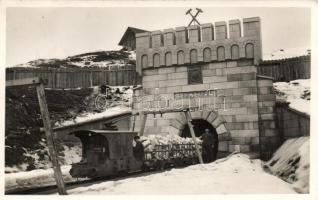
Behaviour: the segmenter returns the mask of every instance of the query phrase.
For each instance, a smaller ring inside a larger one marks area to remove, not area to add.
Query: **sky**
[[[119,42],[127,27],[130,26],[151,31],[182,26],[187,26],[192,17],[184,15],[190,7],[105,7],[101,8],[51,7],[13,7],[7,8],[6,17],[6,66],[11,66],[42,58],[63,58],[77,54],[101,50],[116,50],[120,49]],[[206,7],[200,7],[203,11],[197,18],[200,23],[213,23],[217,21],[227,21],[233,19],[239,19],[258,16],[261,17],[263,55],[272,53],[281,49],[310,48],[310,9],[298,7],[296,8],[279,7],[265,8],[242,7],[238,8]]]

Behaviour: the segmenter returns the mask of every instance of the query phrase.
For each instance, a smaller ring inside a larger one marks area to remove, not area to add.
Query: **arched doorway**
[[[195,134],[196,137],[200,137],[205,131],[208,128],[214,142],[213,145],[214,146],[213,150],[214,151],[209,153],[213,154],[214,155],[208,155],[209,158],[211,156],[211,160],[206,158],[203,158],[206,164],[206,162],[214,161],[216,159],[216,155],[218,151],[218,146],[219,142],[218,138],[218,134],[216,130],[208,121],[201,119],[193,119],[192,122]],[[191,137],[190,130],[188,124],[186,124],[181,132],[181,137]],[[202,155],[203,157],[205,156],[203,155]]]
[[[193,121],[192,119],[192,124],[193,124],[196,137],[199,137],[204,133],[205,129],[209,129],[213,136],[214,135],[217,139],[217,134],[216,130],[208,121],[201,119],[194,119]],[[190,131],[188,125],[186,124],[181,133],[181,137],[191,137]]]
[[[201,136],[204,130],[203,126],[210,128],[210,132],[213,133],[215,129],[217,133],[218,139],[218,152],[217,157],[220,158],[224,157],[231,153],[230,149],[230,145],[232,140],[231,132],[227,129],[226,121],[222,116],[217,113],[213,111],[195,111],[191,113],[192,121],[195,126],[195,131],[198,136]],[[186,118],[184,117],[184,113],[177,113],[174,118],[170,120],[170,125],[172,130],[175,130],[175,134],[177,134],[182,137],[191,137],[190,134]]]

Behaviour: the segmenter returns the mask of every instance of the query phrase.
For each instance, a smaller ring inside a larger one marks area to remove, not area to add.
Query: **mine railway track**
[[[80,186],[89,186],[95,184],[101,183],[105,181],[114,181],[127,178],[136,177],[143,175],[159,173],[163,172],[161,171],[152,171],[148,172],[140,171],[136,171],[138,172],[133,172],[128,174],[118,175],[109,177],[94,179],[84,180],[73,182],[69,182],[64,184],[68,190],[76,188]],[[53,194],[58,193],[56,185],[49,185],[51,186],[47,186],[34,188],[23,189],[14,191],[5,192],[5,195],[40,195]]]

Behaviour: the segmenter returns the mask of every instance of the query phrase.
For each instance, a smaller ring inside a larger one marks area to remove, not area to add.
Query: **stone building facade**
[[[273,91],[272,78],[257,76],[257,66],[262,56],[260,17],[243,19],[243,28],[240,20],[231,20],[227,23],[223,22],[210,23],[199,26],[195,25],[188,27],[179,27],[162,31],[155,31],[136,34],[136,56],[137,70],[142,76],[142,88],[135,90],[134,95],[133,107],[137,111],[173,108],[184,109],[190,107],[197,137],[204,128],[212,128],[218,136],[220,152],[228,153],[237,150],[265,158],[270,155],[277,145],[277,134],[275,122],[275,98]],[[183,114],[178,112],[152,116],[148,116],[144,135],[159,134],[164,135],[173,134],[184,135],[187,128],[187,123]],[[141,120],[137,117],[135,128],[140,127]],[[243,29],[243,36],[240,30]]]

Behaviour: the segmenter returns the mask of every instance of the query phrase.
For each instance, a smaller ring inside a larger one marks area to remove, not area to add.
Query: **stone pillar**
[[[142,62],[141,60],[143,55],[147,55],[147,49],[150,48],[151,44],[151,41],[150,32],[144,32],[142,33],[137,33],[136,36],[136,70],[141,76],[142,68]]]
[[[150,40],[150,33],[148,32],[145,32],[141,33],[137,33],[136,36],[136,49],[145,49],[150,48],[151,41]]]
[[[262,54],[261,37],[261,22],[259,17],[255,17],[251,18],[244,18],[243,21],[243,29],[244,37],[249,38],[254,41],[255,41],[254,46],[254,64],[258,64],[262,58]]]
[[[240,20],[236,19],[237,20],[230,20],[229,23],[229,37],[232,39],[236,39],[241,37],[241,29]]]
[[[197,25],[193,25],[189,27],[188,26],[189,34],[189,43],[201,42],[200,41],[200,27]]]
[[[214,38],[213,27],[212,23],[206,23],[208,24],[203,24],[201,25],[202,31],[202,42],[207,41],[212,41]]]
[[[180,45],[184,44],[188,42],[188,35],[186,27],[182,26],[183,27],[178,27],[175,29],[176,33],[176,45]]]
[[[174,45],[175,41],[174,29],[165,29],[164,32],[164,46],[167,46]]]
[[[154,31],[152,32],[151,32],[152,48],[157,48],[162,46],[162,35],[161,31]]]
[[[218,40],[227,39],[227,26],[225,21],[220,21],[222,22],[216,22],[215,25],[215,39]]]
[[[244,33],[244,37],[260,37],[260,18],[258,17],[254,17],[252,18],[244,18],[243,20],[243,24],[244,30],[243,28]]]

